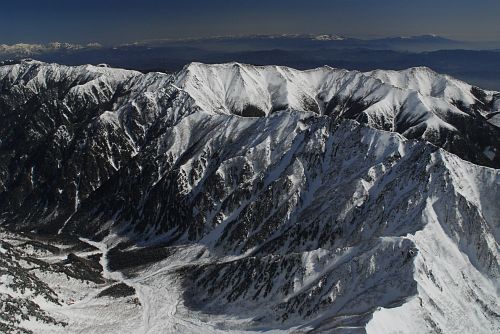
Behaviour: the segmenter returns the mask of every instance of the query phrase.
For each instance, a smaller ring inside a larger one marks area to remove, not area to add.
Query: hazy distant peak
[[[314,40],[325,41],[334,41],[334,40],[338,41],[345,40],[345,38],[341,36],[337,35],[334,35],[326,34],[324,35],[317,35],[313,37]]]

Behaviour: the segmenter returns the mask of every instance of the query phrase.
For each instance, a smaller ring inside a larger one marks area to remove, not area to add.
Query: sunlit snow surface
[[[475,90],[470,85],[424,68],[363,73],[324,67],[304,72],[277,66],[259,67],[234,63],[218,65],[192,64],[176,75],[137,72],[90,66],[70,67],[32,62],[0,67],[0,75],[10,94],[26,101],[47,91],[56,82],[77,83],[53,99],[62,99],[62,117],[70,120],[81,105],[100,112],[89,121],[73,160],[56,160],[57,164],[79,163],[78,154],[95,157],[97,173],[91,174],[81,164],[77,172],[68,171],[64,180],[49,190],[68,198],[32,214],[40,219],[34,224],[30,215],[18,221],[31,230],[56,220],[59,236],[49,239],[35,235],[2,231],[0,247],[0,290],[4,315],[8,302],[15,306],[11,319],[0,318],[2,324],[39,333],[308,333],[492,333],[500,331],[499,291],[500,170],[465,161],[454,154],[427,142],[451,133],[441,145],[445,149],[449,139],[463,134],[456,119],[476,119],[493,132],[499,104],[497,92]],[[54,117],[53,144],[61,150],[76,137],[69,121],[61,126]],[[478,148],[480,162],[496,163],[495,141]],[[24,179],[30,190],[40,184],[34,165]],[[42,313],[24,305],[22,301],[35,301]],[[119,284],[129,293],[108,293]],[[7,211],[2,220],[19,217]]]

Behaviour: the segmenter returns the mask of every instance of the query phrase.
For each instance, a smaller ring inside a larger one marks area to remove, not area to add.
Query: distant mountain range
[[[127,47],[175,47],[188,46],[201,48],[209,50],[242,51],[273,49],[296,50],[306,48],[362,48],[407,51],[428,51],[457,48],[478,50],[500,48],[500,41],[484,42],[471,42],[454,40],[436,35],[402,36],[370,39],[353,38],[330,34],[283,34],[281,35],[255,35],[233,36],[219,36],[200,38],[161,39],[139,41],[135,42],[117,45],[109,45],[105,48],[117,49]],[[8,55],[16,57],[62,51],[71,51],[87,49],[104,48],[100,43],[77,44],[73,43],[52,42],[45,44],[34,44],[22,43],[11,45],[0,44],[0,57],[4,58]]]
[[[404,51],[430,51],[444,49],[462,48],[463,49],[488,49],[500,47],[500,41],[484,42],[471,42],[454,40],[436,35],[402,36],[367,39],[354,38],[337,35],[327,34],[320,35],[308,34],[286,34],[282,35],[261,35],[239,36],[222,36],[203,38],[169,39],[149,40],[125,45],[162,46],[170,45],[187,46],[201,46],[211,49],[227,50],[226,47],[231,47],[231,50],[259,50],[273,48],[296,50],[303,48],[357,48],[386,49]]]

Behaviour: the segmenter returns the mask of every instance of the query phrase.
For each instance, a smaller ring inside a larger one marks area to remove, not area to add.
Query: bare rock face
[[[498,301],[500,201],[500,131],[495,120],[500,105],[498,93],[486,91],[422,67],[401,71],[352,72],[325,67],[304,72],[284,67],[259,67],[237,64],[208,65],[193,63],[175,75],[156,73],[144,74],[105,67],[71,67],[27,61],[0,67],[0,157],[0,220],[11,229],[42,234],[76,236],[98,248],[100,255],[69,252],[64,263],[69,274],[101,286],[98,300],[134,299],[133,305],[144,310],[142,329],[162,333],[174,330],[195,333],[226,331],[309,331],[330,333],[369,332],[494,332],[500,328]],[[71,317],[65,320],[70,331],[82,330]]]

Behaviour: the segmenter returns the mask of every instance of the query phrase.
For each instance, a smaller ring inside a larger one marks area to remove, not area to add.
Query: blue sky
[[[234,1],[224,0],[182,0],[178,1],[140,0],[80,0],[76,1],[70,0],[11,0],[0,5],[0,43],[65,41],[72,42],[84,42],[97,41],[106,44],[113,44],[147,39],[164,38],[198,37],[218,35],[291,33],[333,33],[355,37],[369,37],[424,34],[433,33],[457,39],[472,40],[500,40],[500,0],[301,0]]]

